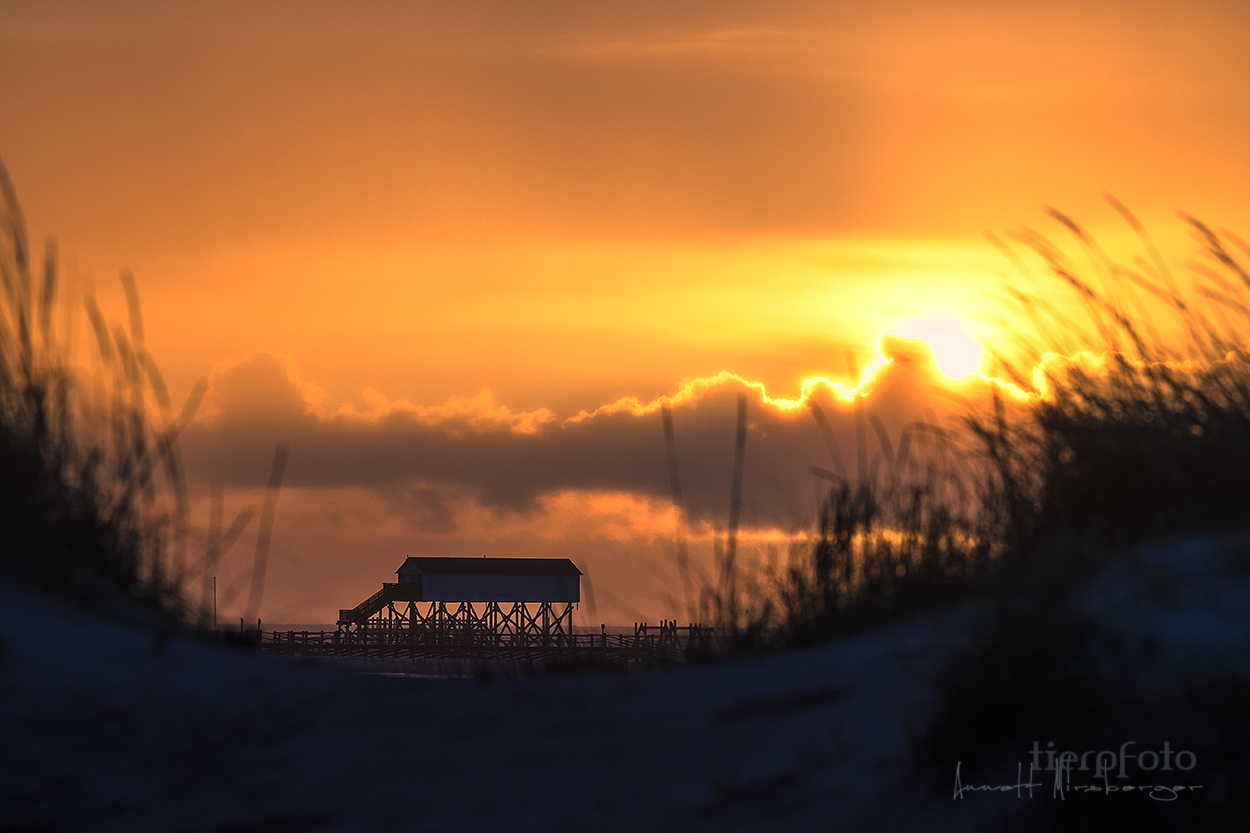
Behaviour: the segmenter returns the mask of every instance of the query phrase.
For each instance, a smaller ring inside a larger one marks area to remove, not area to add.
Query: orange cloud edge
[[[565,422],[574,423],[623,411],[639,416],[650,414],[666,406],[671,407],[692,401],[708,390],[726,384],[734,384],[757,392],[762,403],[783,412],[794,412],[807,406],[822,389],[834,400],[849,403],[869,395],[885,369],[899,361],[919,362],[936,379],[944,379],[948,385],[960,385],[972,380],[978,380],[998,388],[1016,399],[1030,401],[1041,398],[1042,394],[1027,391],[1012,383],[977,371],[959,380],[947,378],[938,370],[931,346],[923,339],[882,332],[875,343],[876,358],[865,367],[854,386],[822,376],[814,376],[802,380],[798,398],[771,397],[762,382],[752,381],[730,371],[722,371],[716,375],[682,380],[675,394],[660,396],[645,404],[632,394],[590,411],[583,410]],[[1040,391],[1044,391],[1043,364],[1039,363],[1033,375]]]
[[[1048,353],[1039,360],[1033,371],[1035,391],[1026,391],[1015,384],[978,371],[956,380],[939,371],[931,346],[924,339],[881,332],[874,346],[877,357],[864,367],[854,385],[819,375],[802,380],[797,398],[770,396],[764,383],[751,380],[731,371],[679,381],[676,392],[645,401],[631,394],[590,410],[584,409],[562,420],[549,408],[518,412],[499,402],[488,387],[471,396],[453,396],[440,405],[420,405],[404,399],[393,400],[372,386],[362,389],[363,406],[348,402],[331,411],[325,407],[323,391],[317,385],[300,379],[297,362],[291,357],[257,353],[241,361],[219,366],[209,378],[214,382],[243,365],[261,362],[279,365],[300,394],[305,412],[313,417],[373,422],[401,413],[428,425],[457,422],[476,429],[504,428],[518,434],[534,434],[550,423],[572,424],[623,412],[638,416],[653,414],[663,408],[691,403],[718,387],[733,386],[756,393],[761,404],[782,413],[793,413],[810,406],[815,398],[823,394],[834,402],[848,404],[869,396],[888,367],[901,363],[920,369],[935,385],[948,389],[967,389],[970,383],[988,385],[1017,401],[1035,401],[1045,397],[1050,388],[1045,375],[1062,362],[1094,360],[1092,356],[1064,357]],[[211,419],[216,409],[209,405],[207,417]]]

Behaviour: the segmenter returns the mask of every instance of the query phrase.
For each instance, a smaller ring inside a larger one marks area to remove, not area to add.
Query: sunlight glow
[[[645,403],[634,396],[627,396],[591,411],[583,410],[565,421],[569,423],[578,423],[595,417],[624,411],[640,416],[656,412],[665,406],[674,406],[694,400],[701,394],[714,387],[729,384],[758,391],[764,404],[782,411],[795,411],[804,407],[818,389],[826,388],[835,400],[852,402],[861,397],[866,397],[882,370],[890,365],[892,360],[880,354],[879,349],[877,358],[864,368],[859,381],[852,387],[819,375],[803,380],[799,399],[775,398],[768,395],[763,383],[749,380],[735,373],[723,371],[714,376],[683,380],[676,395],[664,395]]]
[[[908,337],[924,339],[932,348],[938,368],[945,375],[952,379],[961,379],[979,371],[984,354],[983,348],[965,329],[956,317],[948,315],[911,319],[901,323],[897,332]]]

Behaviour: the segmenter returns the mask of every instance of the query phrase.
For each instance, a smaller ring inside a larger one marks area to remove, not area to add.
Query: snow
[[[823,647],[727,663],[631,674],[590,674],[522,679],[416,679],[244,653],[177,636],[164,642],[148,631],[101,621],[0,583],[0,740],[0,828],[109,831],[568,830],[641,831],[992,829],[1016,799],[984,795],[956,803],[936,785],[954,784],[954,773],[919,771],[911,747],[933,709],[932,677],[975,613],[971,605],[915,617]],[[1231,668],[1248,678],[1245,623],[1250,577],[1229,570],[1225,543],[1200,540],[1142,550],[1139,558],[1091,586],[1085,601],[1121,632],[1152,640],[1204,666]]]

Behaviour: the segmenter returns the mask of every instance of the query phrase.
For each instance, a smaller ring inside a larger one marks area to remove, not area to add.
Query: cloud
[[[261,352],[211,375],[208,416],[189,426],[182,438],[190,469],[198,478],[251,488],[263,483],[276,442],[291,445],[286,482],[294,487],[320,489],[363,487],[385,497],[393,509],[423,529],[449,531],[457,528],[457,506],[468,500],[495,513],[541,512],[545,498],[564,493],[633,494],[644,500],[667,501],[671,484],[660,411],[667,404],[673,413],[679,473],[687,511],[694,524],[723,524],[729,501],[739,395],[747,397],[748,407],[743,523],[797,527],[807,521],[814,487],[810,467],[837,468],[810,407],[815,403],[824,414],[848,474],[854,477],[861,443],[864,459],[883,466],[908,423],[918,420],[949,420],[972,400],[936,372],[931,351],[921,342],[884,335],[878,344],[880,358],[867,369],[858,385],[850,386],[821,377],[806,381],[795,399],[770,397],[763,385],[729,373],[683,382],[674,393],[646,403],[631,397],[560,420],[548,409],[517,413],[496,402],[489,391],[431,406],[389,400],[378,391],[365,391],[365,407],[326,408],[320,388],[302,379],[294,363]],[[857,402],[886,434],[887,445],[854,414]]]
[[[204,405],[204,415],[211,418],[227,415],[232,419],[263,419],[280,420],[297,419],[305,415],[320,413],[325,394],[322,389],[299,378],[298,369],[294,360],[261,351],[240,362],[215,368],[210,375],[210,385]]]
[[[405,400],[392,401],[379,391],[366,387],[361,395],[369,409],[362,411],[349,403],[339,409],[338,414],[346,418],[375,422],[394,415],[407,415],[424,425],[443,426],[452,431],[475,431],[504,428],[520,434],[535,434],[545,424],[555,420],[555,414],[547,408],[515,413],[505,406],[497,404],[490,389],[484,389],[475,397],[452,397],[440,406],[419,406]]]

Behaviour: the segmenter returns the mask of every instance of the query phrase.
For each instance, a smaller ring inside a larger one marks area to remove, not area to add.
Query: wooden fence
[[[594,666],[629,667],[673,664],[715,656],[727,650],[726,640],[716,629],[696,624],[681,626],[674,621],[663,621],[657,626],[636,622],[633,633],[608,633],[605,625],[599,632],[558,632],[545,635],[506,633],[478,628],[387,627],[385,622],[339,631],[253,631],[253,643],[267,654],[309,657],[336,657],[390,660],[429,658],[463,660],[474,662],[528,662],[551,666]]]

